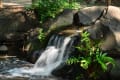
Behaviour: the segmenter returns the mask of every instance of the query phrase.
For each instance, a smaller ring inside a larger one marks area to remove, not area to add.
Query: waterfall
[[[34,73],[35,71],[35,74],[42,75],[50,75],[52,71],[58,67],[63,61],[64,63],[64,54],[67,54],[66,49],[66,48],[70,48],[67,46],[71,46],[69,45],[71,41],[72,43],[71,37],[66,37],[52,36],[48,43],[48,45],[45,50],[41,55],[35,64],[32,71]]]
[[[29,69],[23,68],[15,69],[17,68],[10,70],[9,69],[9,73],[11,73],[14,77],[14,75],[17,76],[15,75],[20,76],[24,76],[24,74],[35,75],[47,76],[51,75],[51,72],[58,67],[63,63],[65,62],[68,57],[69,54],[68,54],[71,50],[74,40],[74,38],[69,37],[65,37],[58,35],[53,35],[48,42],[48,44],[45,50],[43,51],[38,59],[34,65],[33,68]]]

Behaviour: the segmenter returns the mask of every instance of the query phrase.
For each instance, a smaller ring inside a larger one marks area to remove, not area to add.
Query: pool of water
[[[32,68],[34,64],[31,63],[23,60],[18,59],[20,58],[14,57],[0,57],[0,80],[66,80],[68,79],[64,79],[53,76],[54,75],[48,76],[43,76],[32,74],[33,75],[25,74],[19,74],[23,69],[27,71],[28,68],[28,70]]]

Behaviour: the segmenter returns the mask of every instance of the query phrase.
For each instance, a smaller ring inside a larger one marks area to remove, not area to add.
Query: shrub
[[[89,78],[95,79],[99,77],[100,74],[108,70],[108,64],[112,64],[114,67],[114,62],[113,58],[112,58],[108,56],[107,57],[107,53],[103,53],[98,46],[98,42],[95,42],[94,40],[94,42],[90,40],[89,35],[89,33],[85,32],[80,36],[82,37],[80,43],[76,48],[78,49],[81,54],[82,52],[82,55],[80,55],[77,57],[73,57],[68,59],[67,63],[70,64],[79,64],[81,68],[82,67],[88,74]]]
[[[79,5],[74,1],[76,0],[71,0],[69,3],[69,0],[39,0],[35,3],[33,3],[33,7],[36,11],[38,15],[38,18],[40,22],[41,23],[50,18],[55,18],[55,16],[65,8],[72,8],[79,7]]]

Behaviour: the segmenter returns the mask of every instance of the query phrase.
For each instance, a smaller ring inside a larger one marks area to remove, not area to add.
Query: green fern
[[[103,53],[98,46],[99,44],[98,42],[92,41],[90,40],[89,35],[91,35],[87,32],[83,32],[81,35],[81,37],[80,44],[76,47],[81,54],[81,52],[85,55],[77,57],[73,57],[67,60],[67,62],[69,65],[72,64],[79,64],[80,66],[81,67],[87,71],[88,70],[89,72],[89,69],[92,65],[92,68],[96,68],[94,70],[89,76],[94,73],[95,74],[91,76],[95,78],[100,75],[98,73],[102,71],[104,72],[108,70],[108,66],[107,64],[109,63],[113,65],[114,66],[115,66],[115,62],[113,58],[108,56],[107,57],[107,53]],[[95,70],[99,67],[100,70]]]

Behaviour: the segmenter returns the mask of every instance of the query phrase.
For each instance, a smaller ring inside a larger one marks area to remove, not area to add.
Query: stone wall
[[[35,28],[37,28],[39,24],[35,16],[34,11],[29,11],[25,10],[25,8],[23,6],[19,5],[6,5],[1,9],[0,14],[0,46],[5,45],[10,48],[7,49],[9,50],[16,51],[21,49],[22,51],[22,47],[23,47],[25,43],[24,41],[30,40],[29,38],[31,35],[31,37],[39,33],[37,33],[38,31],[39,30]]]

